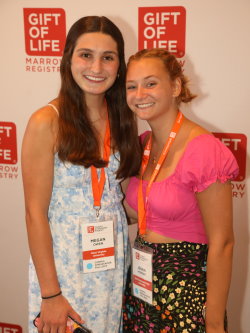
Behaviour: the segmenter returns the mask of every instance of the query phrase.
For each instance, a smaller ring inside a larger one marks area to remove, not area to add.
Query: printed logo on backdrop
[[[0,322],[0,333],[22,333],[22,329],[21,326],[17,325],[10,324],[6,323]]]
[[[140,7],[138,14],[138,24],[139,22],[138,31],[138,46],[139,50],[143,49],[158,48],[162,48],[166,49],[173,54],[178,58],[182,58],[185,54],[185,46],[186,24],[186,11],[184,7],[180,6],[176,6],[174,7]]]
[[[0,122],[0,179],[17,179],[18,175],[17,156],[17,144],[16,125],[11,122]]]
[[[60,70],[61,57],[63,52],[66,36],[66,21],[64,9],[58,8],[23,8],[24,20],[25,50],[27,55],[26,58],[26,72],[59,72]]]
[[[231,151],[234,155],[236,159],[239,166],[239,173],[237,177],[232,183],[232,185],[233,197],[238,198],[242,198],[245,194],[245,189],[246,185],[244,182],[246,175],[247,148],[247,139],[246,135],[242,134],[232,133],[213,133],[216,137],[224,143]]]

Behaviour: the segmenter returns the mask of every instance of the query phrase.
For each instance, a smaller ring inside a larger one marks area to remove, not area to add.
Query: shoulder
[[[183,128],[183,132],[188,133],[187,138],[187,142],[188,142],[194,139],[195,137],[200,136],[204,134],[207,134],[212,136],[212,133],[198,124],[186,118],[185,118],[182,126]]]
[[[211,132],[194,122],[187,119],[185,119],[184,126],[184,132],[189,133],[187,134],[186,135],[186,150],[190,150],[191,152],[200,154],[204,153],[204,155],[206,155],[210,152],[223,152],[230,155],[232,154],[230,150],[218,139],[214,136],[212,132]]]
[[[182,140],[185,141],[185,149],[177,168],[177,172],[181,178],[182,184],[189,184],[196,191],[200,191],[206,188],[210,184],[217,181],[225,182],[226,180],[233,179],[238,175],[238,165],[234,156],[230,150],[218,139],[210,132],[193,122],[185,118],[182,135]]]
[[[24,134],[22,147],[23,151],[28,150],[32,151],[37,150],[41,152],[48,149],[50,151],[55,152],[57,149],[58,124],[58,116],[51,106],[47,105],[34,112],[31,116],[29,120]]]
[[[50,133],[50,132],[54,134],[57,132],[58,124],[58,116],[54,109],[49,105],[45,105],[39,109],[34,112],[31,116],[28,122],[27,129],[40,133]]]
[[[233,154],[222,142],[211,134],[203,133],[193,138],[188,144],[178,169],[182,179],[182,183],[188,184],[196,191],[200,192],[209,186],[209,185],[218,181],[223,183],[236,178],[239,170],[237,162]]]
[[[235,158],[231,151],[217,138],[213,134],[208,132],[209,133],[202,133],[193,137],[188,143],[186,147],[185,154],[186,159],[195,159],[196,163],[200,162],[206,165],[206,163],[219,162],[225,162],[229,160],[233,161]]]
[[[221,151],[231,154],[231,151],[218,139],[213,135],[213,133],[202,127],[194,122],[189,120],[185,118],[185,121],[183,125],[183,135],[186,147],[186,149],[184,150],[190,151],[194,153],[200,153],[204,152],[204,154],[206,154],[210,151],[218,150]]]

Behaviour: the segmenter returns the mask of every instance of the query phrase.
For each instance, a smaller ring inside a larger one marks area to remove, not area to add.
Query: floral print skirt
[[[149,243],[138,237],[135,242],[139,245],[144,245],[153,248],[153,305],[148,304],[131,294],[131,274],[129,271],[124,301],[123,316],[124,321],[123,328],[123,332],[156,333],[174,332],[179,333],[186,333],[190,332],[201,333],[205,333],[204,308],[206,300],[206,264],[208,248],[206,244],[191,243],[187,242],[169,243]]]

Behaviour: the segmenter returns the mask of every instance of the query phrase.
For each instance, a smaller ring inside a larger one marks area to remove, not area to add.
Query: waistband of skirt
[[[208,248],[208,244],[196,243],[184,241],[177,242],[163,243],[154,243],[146,241],[143,237],[139,236],[137,236],[135,240],[135,244],[141,246],[147,246],[153,249],[160,249],[164,250],[165,249],[171,250],[184,251],[186,250],[195,251],[201,250],[206,251]]]

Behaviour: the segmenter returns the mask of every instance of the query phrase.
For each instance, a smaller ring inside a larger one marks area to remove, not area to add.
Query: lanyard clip
[[[94,207],[96,211],[96,216],[98,219],[99,215],[99,212],[101,208],[101,206],[94,206]]]

